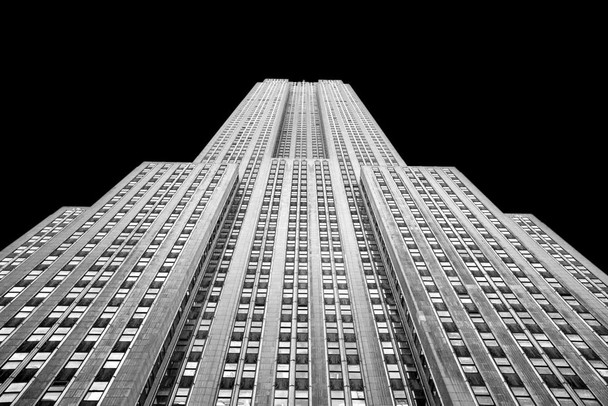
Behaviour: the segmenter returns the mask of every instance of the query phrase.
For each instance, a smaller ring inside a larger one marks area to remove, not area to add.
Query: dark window
[[[289,388],[289,379],[287,378],[277,378],[275,382],[275,389],[278,390],[288,390]]]
[[[118,341],[114,346],[112,351],[115,352],[126,352],[128,348],[130,343],[125,341]]]
[[[540,376],[542,377],[542,378],[549,388],[561,388],[563,387],[556,376],[552,374],[545,374]]]
[[[577,389],[587,389],[586,385],[580,377],[575,375],[564,375],[564,378],[572,388]]]
[[[240,354],[238,353],[228,353],[226,357],[226,363],[237,363],[239,359]]]
[[[59,305],[64,306],[69,306],[72,302],[73,304],[74,299],[75,298],[64,298],[60,300]]]
[[[557,348],[553,347],[545,347],[544,350],[548,356],[552,359],[562,359],[563,357],[562,355]]]
[[[127,328],[138,328],[142,323],[143,319],[138,318],[134,318],[130,320],[127,325]]]
[[[15,378],[13,382],[29,382],[39,369],[26,368],[21,371]]]
[[[470,353],[468,349],[464,346],[453,346],[453,349],[457,357],[470,357]]]
[[[579,350],[584,357],[588,360],[600,360],[599,356],[591,349],[589,348],[580,348]]]
[[[109,382],[113,375],[116,370],[117,369],[111,368],[102,368],[97,374],[95,378],[96,382],[97,381]]]
[[[65,318],[60,324],[61,327],[70,327],[74,326],[77,320],[78,319],[72,318]]]
[[[232,389],[234,385],[235,378],[229,378],[223,377],[221,380],[220,385],[220,389]]]
[[[517,374],[513,373],[504,373],[503,375],[508,385],[512,387],[522,387],[524,386],[522,381]]]
[[[483,380],[482,376],[478,373],[465,373],[467,380],[470,384],[472,386],[485,386],[484,380]]]
[[[34,341],[25,341],[20,345],[16,351],[17,352],[29,352],[35,347],[38,342]]]
[[[63,382],[69,382],[75,374],[77,370],[76,368],[72,368],[66,369],[68,368],[62,368],[60,372],[56,375],[54,383]]]
[[[512,323],[508,323],[507,326],[509,330],[513,333],[522,333],[524,332],[522,328],[517,324]]]
[[[488,347],[487,347],[490,354],[495,358],[504,357],[506,356],[504,352],[501,347],[497,346],[490,346]]]
[[[309,387],[308,380],[307,378],[296,378],[295,382],[295,386],[296,390],[308,390]]]
[[[57,341],[46,341],[41,347],[39,351],[40,352],[50,352],[54,351],[59,344],[59,342]]]
[[[392,390],[405,390],[403,382],[401,379],[390,379],[390,383]]]
[[[448,332],[456,332],[459,330],[454,322],[442,322],[443,326],[447,333]]]
[[[536,348],[532,347],[523,347],[522,349],[528,358],[541,358],[541,356],[539,352]]]
[[[342,391],[344,387],[342,379],[330,379],[330,390],[341,391]]]
[[[5,327],[17,327],[21,324],[23,320],[22,318],[17,318],[13,317],[7,321],[4,326]]]
[[[240,389],[246,390],[250,390],[253,389],[255,381],[255,378],[242,378],[240,386]]]

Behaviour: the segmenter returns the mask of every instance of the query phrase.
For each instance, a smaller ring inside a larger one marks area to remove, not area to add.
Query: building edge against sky
[[[256,84],[193,163],[144,162],[90,208],[64,207],[0,252],[0,404],[162,405],[167,404],[265,405],[556,404],[608,404],[608,277],[532,215],[502,213],[454,167],[408,167],[350,86],[339,81],[300,82],[271,78]]]

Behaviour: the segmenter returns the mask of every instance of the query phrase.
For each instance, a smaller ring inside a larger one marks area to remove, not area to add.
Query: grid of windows
[[[532,317],[514,293],[493,264],[489,260],[426,178],[418,168],[409,168],[407,172],[407,179],[421,196],[427,207],[448,238],[451,244],[464,261],[467,268],[484,294],[486,299],[491,302],[498,315],[497,320],[501,320],[506,328],[510,332],[523,353],[527,355],[530,361],[536,367],[534,357],[557,361],[545,363],[547,371],[536,368],[537,372],[559,402],[567,402],[578,396],[590,405],[597,400],[579,377],[572,378],[572,367]],[[500,356],[498,366],[517,399],[522,405],[530,402],[529,395],[523,387],[523,382],[514,375],[510,366],[503,361],[504,353],[492,335],[485,334],[481,336],[487,345],[489,338],[494,345],[488,351],[494,356],[498,352]],[[490,246],[515,275],[522,272],[504,251],[500,249],[495,241],[490,241]],[[460,206],[460,211],[464,213],[485,239],[489,239],[489,234],[466,208]],[[471,320],[481,333],[489,333],[487,325],[478,315]],[[582,338],[577,336],[575,345],[570,334],[564,335],[576,347],[589,347],[581,343]],[[459,295],[461,299],[465,298],[470,307],[480,303],[483,297],[471,301],[470,297]],[[394,169],[389,169],[398,185],[403,187],[401,180]],[[558,330],[550,336],[555,340],[560,337]],[[553,308],[554,317],[561,318],[558,312]],[[565,382],[572,383],[569,387]],[[480,325],[485,327],[479,330]]]
[[[157,388],[154,402],[159,405],[172,404],[186,404],[200,365],[201,358],[214,317],[217,306],[233,256],[234,251],[249,205],[269,136],[265,135],[257,140],[255,147],[246,167],[243,178],[238,184],[238,188],[211,254],[205,270],[205,275],[199,287],[197,298],[200,303],[201,309],[197,320],[192,323],[195,327],[188,335],[190,340],[182,344],[185,351],[173,353],[163,378]]]
[[[326,158],[326,153],[325,140],[321,130],[318,104],[317,97],[317,85],[313,83],[299,82],[291,84],[288,102],[284,116],[282,125],[274,152],[274,157],[285,158]],[[292,151],[292,144],[294,147]]]
[[[312,158],[327,158],[327,151],[326,138],[322,130],[321,124],[320,113],[318,103],[318,85],[309,84],[311,91],[309,94],[309,100],[308,102],[311,107],[311,112],[309,126],[312,133],[310,137],[312,145]]]
[[[519,238],[511,233],[507,228],[473,193],[450,169],[443,169],[447,175],[462,191],[466,196],[479,210],[484,215],[509,242],[534,269],[534,270],[548,282],[549,286],[557,292],[575,312],[579,314],[583,320],[601,336],[604,340],[608,342],[608,330],[592,315],[583,306],[570,292],[563,284],[558,281],[550,270],[538,260],[536,256],[527,249],[523,245]],[[598,292],[597,288],[594,289],[594,283],[598,286],[596,281],[589,280],[586,275],[579,273],[575,276],[588,291],[604,303],[605,296],[603,292]],[[527,287],[533,286],[529,280],[523,285]],[[505,253],[502,257],[506,257]]]
[[[330,397],[332,406],[342,406],[349,401],[353,406],[366,405],[365,395],[361,373],[361,367],[348,286],[341,239],[337,221],[336,210],[328,162],[315,161],[315,176],[317,184],[317,199],[321,256],[321,269],[323,277],[323,288],[325,323],[325,330]]]
[[[366,132],[370,137],[382,157],[387,165],[399,165],[400,163],[395,156],[390,150],[385,136],[381,132],[380,128],[376,124],[367,110],[353,92],[351,91],[349,86],[341,85],[346,89],[342,91],[347,102],[348,107],[353,110],[354,114],[363,126]]]
[[[11,283],[11,281],[7,281],[5,286],[0,288],[0,312],[21,293],[30,284],[52,265],[61,255],[64,252],[73,245],[105,214],[137,183],[144,177],[147,172],[152,168],[151,164],[147,166],[104,205],[82,225],[56,249],[48,255],[37,265],[16,283]],[[105,235],[114,224],[110,220],[101,231],[96,235],[100,236]],[[141,197],[139,193],[132,198],[130,203],[126,204],[123,209],[134,203]],[[71,260],[78,264],[84,257],[78,255]],[[147,190],[154,181],[150,181],[140,190]],[[70,262],[67,266],[73,269],[74,263]],[[161,171],[167,169],[164,167]]]
[[[120,212],[116,213],[114,217],[68,262],[62,266],[60,270],[51,275],[47,270],[61,255],[65,251],[79,239],[90,226],[83,225],[61,245],[36,266],[28,272],[11,288],[0,299],[1,306],[0,319],[2,326],[0,330],[0,344],[8,339],[28,317],[50,297],[67,278],[73,280],[76,276],[73,272],[78,264],[82,262],[89,253],[103,238],[126,212],[125,208],[131,204],[127,203]],[[95,276],[99,277],[102,266],[110,261],[111,255],[116,252],[118,247],[114,246],[107,249],[101,256],[96,263],[68,293],[63,300],[67,303],[59,302],[57,309],[62,313],[71,311],[68,305],[87,295],[86,300],[89,304],[99,291],[99,287],[93,287],[91,281]],[[29,300],[22,300],[23,304],[18,309],[13,306],[8,306],[16,297],[23,293],[30,284],[44,274],[47,281],[37,292],[28,292]],[[94,220],[90,220],[91,225],[100,218],[99,212],[106,213],[116,196],[93,216]],[[120,256],[112,260],[114,269],[124,258]],[[84,288],[90,284],[91,292]],[[0,363],[4,360],[6,356],[0,356]],[[131,201],[139,200],[139,197],[133,197]],[[136,182],[138,177],[131,182]],[[150,187],[146,184],[144,188]]]
[[[298,100],[302,95],[298,87],[291,87],[287,104],[286,109],[284,113],[283,120],[273,157],[277,158],[287,158],[291,157],[290,153],[291,149],[293,125],[297,114]]]
[[[278,161],[272,162],[260,213],[255,231],[254,240],[251,248],[247,271],[241,292],[238,309],[234,323],[228,351],[225,362],[216,402],[217,406],[230,405],[232,397],[237,398],[239,403],[244,405],[251,404],[257,371],[261,335],[264,321],[264,316],[267,299],[267,292],[273,255],[273,247],[275,239],[283,176],[285,168],[285,160]]]
[[[406,338],[390,286],[379,248],[366,209],[363,195],[354,177],[349,176],[349,172],[342,170],[342,176],[346,190],[346,194],[351,220],[354,226],[358,249],[366,281],[367,292],[374,315],[374,319],[384,358],[384,363],[395,403],[398,405],[424,401],[424,396],[420,388],[419,378],[411,358],[411,350]]]
[[[205,149],[205,154],[196,161],[203,162],[214,162],[218,157],[229,139],[233,138],[237,128],[244,122],[249,120],[251,116],[246,117],[245,114],[255,108],[256,102],[267,97],[267,94],[262,92],[267,92],[268,88],[259,82],[254,87],[249,94],[237,108],[224,125],[219,133],[215,135],[211,143]]]
[[[234,140],[223,157],[222,162],[230,163],[237,162],[241,162],[246,152],[251,141],[256,137],[260,139],[269,137],[274,126],[279,109],[285,97],[285,89],[287,85],[287,81],[275,80],[265,84],[265,93],[263,97],[258,99],[254,109],[250,116],[245,120],[244,125],[236,134],[233,133]]]
[[[338,81],[320,81],[325,90],[326,102],[334,104],[331,108],[332,112],[336,111],[335,106],[340,113],[339,120],[345,127],[349,139],[355,149],[355,154],[359,164],[378,165],[377,157],[373,152],[370,143],[377,149],[385,164],[390,165],[399,165],[399,162],[390,150],[386,137],[380,132],[379,128],[373,121],[369,113],[362,105],[350,87]]]
[[[323,135],[320,126],[316,93],[317,89],[316,85],[309,83],[303,83],[296,86],[302,88],[302,97],[297,130],[295,140],[295,158],[325,158],[325,144]]]
[[[332,81],[327,82],[321,82],[324,100],[328,109],[328,116],[331,120],[330,129],[334,136],[338,134],[343,138],[343,133],[353,146],[357,161],[362,165],[378,165],[378,161],[369,143],[369,139],[365,135],[358,123],[357,118],[348,108],[347,100],[340,94],[338,82]]]
[[[192,340],[199,341],[195,328],[200,317],[204,303],[207,296],[213,273],[202,272],[210,258],[210,253],[214,245],[219,243],[222,239],[220,231],[228,218],[232,201],[237,189],[238,182],[235,182],[224,207],[213,230],[200,260],[197,266],[182,304],[173,321],[172,327],[168,332],[153,368],[149,375],[144,388],[140,396],[140,404],[143,404],[153,388],[158,391],[155,404],[167,404],[170,389],[175,383],[175,379],[184,361],[184,356]],[[180,382],[180,386],[186,386],[190,384],[193,378],[196,361],[200,360],[203,344],[197,343],[195,350],[188,358],[185,375]],[[193,213],[198,216],[203,210],[202,206],[210,194],[206,193]],[[219,181],[217,173],[209,187],[215,187]],[[155,379],[161,376],[158,372],[163,368],[162,380],[155,385]],[[188,237],[180,237],[179,241],[186,241]],[[170,254],[175,255],[175,247]],[[172,351],[170,358],[165,356]],[[217,302],[217,296],[211,300]],[[180,331],[179,335],[175,335],[175,331]],[[190,294],[196,290],[195,295]],[[217,287],[212,293],[216,293]],[[163,366],[163,362],[168,364]]]
[[[225,172],[225,166],[221,166],[215,174],[177,238],[170,251],[166,256],[155,275],[151,275],[149,268],[146,276],[146,280],[152,279],[139,303],[100,369],[99,369],[80,405],[91,406],[97,404],[102,398],[121,365],[121,361],[127,357],[137,336],[141,332],[141,328],[150,313],[150,309],[159,295],[165,283],[175,268],[181,254],[218,183]],[[180,302],[180,306],[174,319],[173,326],[178,322],[184,310],[191,290],[187,290]],[[185,195],[179,203],[173,213],[179,216],[192,195]],[[149,379],[153,381],[155,377],[153,372]],[[165,341],[172,339],[171,332]],[[157,363],[162,360],[162,356],[157,358]],[[199,275],[195,273],[194,280]],[[159,368],[157,364],[153,371]],[[143,283],[139,283],[140,288]]]
[[[486,383],[475,364],[474,358],[464,340],[452,314],[454,309],[446,305],[446,299],[438,287],[437,282],[430,271],[418,245],[415,240],[406,222],[404,217],[387,186],[386,181],[378,169],[374,167],[376,176],[386,202],[389,207],[402,236],[406,248],[427,291],[428,299],[433,305],[436,315],[444,329],[444,333],[447,340],[451,345],[453,354],[456,358],[478,404],[489,405],[494,404]],[[417,225],[438,258],[442,269],[458,293],[459,298],[463,304],[466,303],[470,306],[465,306],[471,318],[479,317],[476,306],[472,303],[462,282],[448,261],[415,203],[403,185],[397,184],[400,194],[404,198]]]
[[[418,335],[411,316],[405,303],[404,291],[400,286],[397,279],[394,268],[388,254],[387,249],[376,219],[373,213],[367,193],[363,184],[361,184],[361,191],[364,196],[372,226],[378,243],[379,249],[385,259],[386,267],[387,272],[384,273],[383,284],[383,289],[387,291],[386,295],[387,301],[392,307],[397,309],[397,314],[392,313],[393,325],[396,325],[395,330],[397,336],[399,340],[401,350],[400,353],[407,372],[407,380],[409,388],[412,392],[415,404],[424,405],[426,401],[425,396],[414,358],[418,358],[418,365],[426,365],[424,352],[419,345],[419,340],[415,339]],[[435,401],[439,402],[438,394],[434,389],[434,383],[428,369],[423,368],[420,372],[422,373],[422,378],[428,385]],[[407,330],[402,327],[401,319],[406,320]],[[413,351],[408,342],[414,343]],[[396,208],[389,205],[392,213]],[[399,313],[403,314],[402,318],[399,318]],[[432,296],[435,293],[428,293]],[[406,232],[406,237],[410,237]],[[396,296],[400,300],[395,300]]]
[[[79,216],[83,213],[84,209],[80,208],[71,208],[64,210],[49,223],[39,230],[26,241],[5,256],[0,262],[0,280],[2,280],[5,276],[38,250],[52,238],[75,220]]]
[[[574,311],[569,314],[575,314],[597,334],[604,342],[608,342],[608,329],[593,316],[580,301],[576,299],[564,285],[557,281],[551,272],[531,252],[526,249],[518,238],[510,232],[506,227],[464,184],[451,170],[445,169],[444,171],[448,176],[465,194],[481,212],[522,256],[532,267],[537,275],[541,276],[555,292],[559,294],[564,303]],[[596,373],[606,379],[607,372],[606,361],[603,356],[604,350],[597,352],[586,343],[575,331],[573,327],[551,302],[548,296],[539,289],[539,283],[530,279],[529,275],[516,265],[511,257],[494,241],[482,234],[488,240],[490,245],[498,254],[506,265],[528,292],[533,299],[539,304],[554,323],[592,368],[595,369]],[[462,201],[452,193],[451,198],[458,204],[463,205]],[[478,221],[473,223],[478,225]]]
[[[25,389],[31,378],[43,364],[34,370],[25,362],[36,357],[38,347],[40,352],[47,353],[46,360],[52,355],[65,338],[73,329],[110,279],[114,277],[124,260],[153,222],[191,170],[190,165],[181,165],[159,189],[110,246],[81,277],[33,332],[25,342],[16,350],[15,354],[26,353],[24,360],[17,364],[11,361],[15,356],[14,354],[1,368],[2,381],[8,376],[19,373],[15,379],[22,383],[21,392]],[[73,271],[62,269],[52,280],[55,288],[60,282],[69,283],[74,280],[68,276],[77,276]],[[99,326],[92,328],[92,332],[82,341],[96,343],[104,329]],[[134,283],[132,279],[141,274],[142,269],[138,268],[127,280],[124,290],[128,291]],[[144,254],[146,264],[150,259],[151,255],[158,246],[152,245]],[[31,314],[36,308],[30,300],[19,313],[25,313],[24,308]],[[58,387],[63,385],[57,385],[53,388],[51,397],[61,395]],[[170,218],[161,232],[171,228],[169,221],[175,221],[176,216]],[[64,382],[70,374],[69,370],[62,375],[58,381]],[[31,300],[36,300],[36,306],[41,304],[40,292]],[[117,298],[123,298],[126,293],[119,290]],[[3,383],[0,389],[10,383],[10,378]],[[197,180],[199,182],[207,168],[205,168]],[[121,211],[116,215],[124,216],[127,211]],[[44,299],[50,294],[43,289]],[[82,364],[83,359],[78,358],[79,364]],[[138,266],[145,266],[142,262]],[[104,319],[110,318],[107,314]]]
[[[45,277],[51,277],[37,292],[33,292],[33,296],[19,309],[15,309],[14,315],[4,323],[0,337],[0,342],[5,340],[20,325],[56,291],[68,281],[72,281],[76,276],[75,270],[108,233],[125,215],[128,211],[127,207],[136,202],[140,198],[134,196],[121,210],[114,215],[98,233],[94,235],[84,247],[65,265],[52,277],[46,272]],[[66,306],[64,311],[70,311],[66,301],[72,302],[84,296],[89,304],[100,290],[100,286],[94,287],[94,280],[104,272],[114,272],[130,251],[123,242],[115,242],[104,251],[94,264],[81,278],[68,293],[65,297],[62,306]],[[32,282],[40,277],[44,271],[38,266],[29,272],[12,288],[0,299],[7,304],[21,294]],[[151,222],[152,218],[143,223],[143,217],[145,208],[123,229],[123,233],[129,233],[139,227],[138,233],[147,228]],[[42,263],[43,265],[51,256],[55,261],[74,243],[67,240],[49,255]],[[151,186],[150,181],[144,187],[147,191]],[[7,317],[8,307],[2,316]],[[105,264],[109,264],[108,269],[103,269]],[[160,208],[157,213],[152,213],[154,217],[158,215]],[[173,183],[175,178],[167,182]],[[159,191],[155,197],[158,198]],[[153,203],[148,202],[148,206]]]
[[[513,217],[514,221],[542,247],[546,251],[561,264],[563,268],[571,274],[589,291],[601,302],[608,307],[608,286],[583,264],[567,251],[556,241],[552,238],[543,230],[529,217],[519,215]]]
[[[408,177],[418,192],[432,209],[431,212],[444,231],[459,254],[464,260],[467,267],[487,297],[492,303],[504,325],[510,331],[523,352],[529,349],[548,352],[547,348],[557,351],[540,328],[531,320],[533,324],[522,324],[523,320],[531,319],[521,302],[517,299],[495,268],[475,243],[469,234],[446,206],[430,184],[417,169],[412,169]],[[497,363],[501,371],[508,369],[510,376],[503,375],[511,388],[517,388],[518,399],[519,403],[527,404],[531,401],[522,381],[514,373],[510,365],[502,363]],[[504,352],[498,344],[494,342],[494,336],[490,333],[483,336],[485,344],[492,343],[491,354],[499,353],[499,361],[504,357]],[[477,314],[472,320],[478,331],[485,333],[490,332],[487,323]],[[540,376],[545,380],[558,380],[552,372]],[[476,306],[475,302],[466,297],[471,306]],[[525,331],[521,325],[530,330]],[[521,398],[522,393],[525,397]]]
[[[513,318],[513,314],[523,310],[523,306],[518,302],[512,300],[513,295],[508,289],[496,271],[452,214],[434,192],[427,194],[425,189],[419,181],[419,172],[413,168],[408,174],[408,178],[423,197],[432,215],[450,241],[457,253],[463,259],[464,264],[497,312],[505,327],[519,331],[521,330]],[[477,290],[467,290],[463,285],[472,286],[468,282],[464,282],[454,271],[446,253],[437,242],[436,237],[430,237],[426,239],[433,248],[433,253],[438,257],[442,268],[448,277],[462,305],[466,309],[471,322],[476,328],[495,364],[502,374],[516,399],[521,404],[531,404],[530,394],[513,369],[510,362],[483,316],[484,311],[479,309],[477,305],[482,298]],[[422,215],[397,174],[393,171],[391,173],[401,192],[415,216],[422,219]],[[510,311],[506,305],[507,301],[516,306]],[[523,351],[520,340],[516,342]],[[492,319],[496,319],[496,315],[492,315]]]
[[[424,396],[420,388],[419,378],[411,358],[411,350],[407,341],[385,268],[381,253],[375,237],[373,228],[368,215],[363,192],[357,184],[354,178],[348,177],[347,172],[343,170],[342,175],[346,190],[346,194],[361,260],[366,281],[367,292],[373,312],[378,336],[380,340],[386,368],[393,396],[397,405],[404,404],[411,403],[424,403]],[[403,363],[399,362],[399,356]]]
[[[309,365],[310,361],[309,346],[309,332],[308,247],[307,176],[307,168],[306,161],[297,161],[293,163],[285,260],[278,343],[277,348],[274,399],[274,406],[286,406],[290,404],[300,406],[307,406],[309,402]]]
[[[236,236],[230,232],[236,230],[232,227],[235,223],[235,207],[234,203],[226,212],[222,227],[218,229],[218,234],[214,244],[209,246],[209,250],[213,249],[206,265],[202,262],[198,265],[206,270],[199,283],[194,285],[198,287],[185,324],[179,336],[179,340],[173,352],[156,392],[154,404],[164,405],[169,403],[173,394],[175,404],[181,404],[185,403],[194,379],[199,364],[216,306],[226,277],[227,265],[232,257],[233,248]],[[144,398],[147,393],[143,393]],[[205,256],[202,261],[206,260]]]
[[[368,296],[371,302],[377,330],[385,360],[385,366],[392,394],[397,404],[405,404],[410,398],[410,402],[424,402],[424,396],[412,358],[410,346],[407,341],[390,286],[387,282],[387,277],[366,211],[364,201],[359,189],[359,185],[347,151],[346,143],[342,134],[338,129],[339,118],[330,111],[328,115],[330,132],[333,138],[352,221],[355,231],[359,252],[365,275]],[[382,286],[383,296],[378,295],[374,286]],[[385,322],[389,315],[392,322],[389,327]]]

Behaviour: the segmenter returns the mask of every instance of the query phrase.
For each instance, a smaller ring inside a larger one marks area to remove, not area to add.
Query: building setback
[[[477,405],[608,405],[608,278],[532,214],[503,214],[455,168],[407,166],[350,86],[339,81],[297,82],[269,79],[256,85],[192,163],[144,162],[90,208],[62,208],[0,253],[0,405],[269,405],[280,406]]]

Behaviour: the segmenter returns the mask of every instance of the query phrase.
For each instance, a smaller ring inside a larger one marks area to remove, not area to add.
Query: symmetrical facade
[[[608,278],[533,216],[503,214],[455,168],[407,166],[351,88],[340,81],[294,82],[270,79],[255,86],[193,163],[145,162],[90,208],[62,208],[0,253],[0,405],[273,405],[277,406],[330,405],[591,405],[608,404]]]

